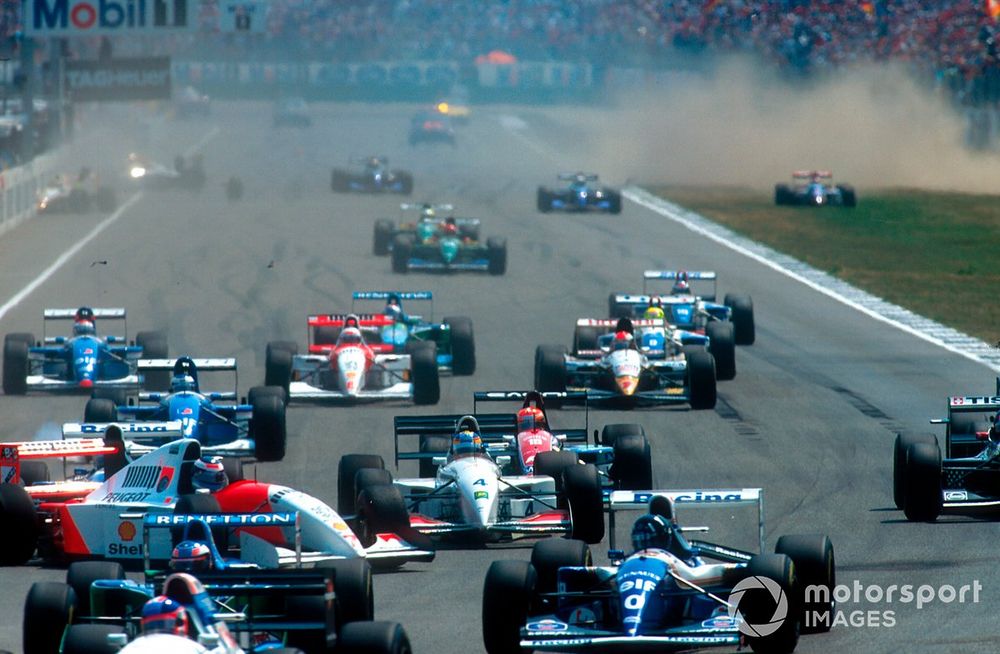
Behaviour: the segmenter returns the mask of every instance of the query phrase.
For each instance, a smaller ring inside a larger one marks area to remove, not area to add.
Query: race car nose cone
[[[79,387],[87,389],[92,388],[94,384],[93,380],[88,379],[84,379],[79,382]]]
[[[638,378],[633,376],[622,376],[615,379],[619,388],[624,395],[629,396],[633,395],[637,388],[638,384]]]

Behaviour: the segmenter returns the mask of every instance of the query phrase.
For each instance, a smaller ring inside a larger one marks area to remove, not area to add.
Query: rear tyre
[[[803,633],[816,633],[829,631],[832,625],[835,602],[832,596],[836,582],[834,547],[827,535],[786,535],[779,538],[774,553],[787,555],[793,562],[795,570],[795,588],[794,603],[799,607],[802,617],[801,629]],[[808,587],[824,587],[828,590],[826,602],[807,602],[807,597],[813,594],[805,592]],[[826,616],[822,623],[817,619]]]
[[[25,460],[20,462],[20,476],[22,483],[27,487],[42,482],[47,482],[51,480],[50,471],[45,461],[37,460]]]
[[[632,317],[632,309],[631,305],[624,303],[619,303],[617,300],[618,293],[610,293],[608,300],[608,314],[610,318],[615,319],[626,317]]]
[[[580,463],[576,453],[568,450],[557,450],[553,451],[540,452],[533,461],[533,476],[548,476],[554,479],[557,492],[562,492],[563,488],[563,471]]]
[[[393,238],[392,242],[391,261],[392,271],[399,274],[405,274],[409,272],[409,263],[414,245],[414,239],[413,235],[407,234],[398,234]]]
[[[367,468],[385,469],[383,457],[377,455],[361,454],[348,454],[342,456],[338,465],[338,489],[337,512],[343,516],[356,514],[355,480],[358,471]]]
[[[505,274],[507,267],[507,243],[506,239],[498,238],[489,238],[487,242],[488,266],[488,271],[490,275],[498,276]]]
[[[7,534],[0,542],[0,566],[24,565],[30,559],[36,548],[38,536],[37,518],[34,504],[24,488],[17,484],[0,483],[0,523]]]
[[[127,404],[129,393],[128,389],[118,388],[110,388],[104,387],[94,389],[91,394],[91,398],[100,399],[106,399],[111,401],[117,406],[122,406]]]
[[[842,202],[844,207],[851,208],[855,207],[857,202],[855,189],[851,185],[839,185],[838,188],[841,192]]]
[[[556,345],[541,345],[536,349],[535,372],[535,388],[543,392],[562,392],[566,390],[565,346]]]
[[[732,380],[736,375],[735,334],[734,325],[730,322],[710,322],[706,328],[706,334],[709,338],[709,350],[715,359],[717,380]]]
[[[117,408],[114,402],[109,399],[93,398],[88,400],[85,406],[84,417],[84,422],[89,423],[109,423],[117,421]]]
[[[357,500],[357,512],[362,524],[362,542],[367,546],[375,542],[377,533],[392,533],[399,534],[410,530],[409,516],[405,502],[400,492],[394,485],[374,485],[363,489],[359,494]]]
[[[600,330],[594,327],[576,327],[574,334],[574,354],[578,354],[580,351],[589,350],[591,351],[599,349],[598,341]]]
[[[28,365],[30,342],[25,339],[23,334],[10,334],[5,337],[4,346],[3,375],[3,390],[6,395],[24,395],[27,391],[27,385]]]
[[[642,425],[633,423],[617,423],[605,425],[601,432],[601,437],[600,441],[602,445],[614,447],[616,442],[619,437],[627,435],[640,435],[645,437],[644,429]]]
[[[549,213],[552,209],[552,198],[550,193],[545,189],[540,186],[537,190],[536,202],[538,211],[542,213]]]
[[[795,596],[795,579],[796,575],[793,561],[785,554],[764,554],[755,556],[751,559],[747,567],[747,577],[764,577],[777,583],[782,593],[786,614],[781,616],[782,608],[781,599],[777,601],[763,585],[745,591],[744,595],[738,600],[739,608],[749,625],[766,625],[780,618],[784,618],[779,628],[774,632],[766,636],[755,637],[747,636],[747,640],[753,652],[772,654],[789,654],[794,651],[798,640],[800,624],[800,618],[793,604],[786,599]]]
[[[483,591],[483,613],[482,617],[483,639],[486,651],[490,654],[521,654],[525,652],[520,646],[520,630],[525,624],[530,606],[534,603],[536,595],[537,574],[529,562],[514,560],[502,560],[493,562],[488,570]]]
[[[250,389],[247,396],[247,403],[251,405],[257,404],[260,399],[266,397],[275,397],[283,404],[287,403],[287,395],[283,387],[278,385],[270,386],[255,386]]]
[[[389,247],[392,240],[394,229],[394,225],[392,221],[384,219],[380,219],[375,222],[374,228],[373,245],[373,253],[378,256],[383,256],[389,254],[390,249]]]
[[[899,433],[894,441],[893,462],[893,498],[896,508],[902,510],[905,502],[905,491],[906,457],[907,451],[911,445],[922,443],[937,445],[937,439],[932,434],[909,434]]]
[[[608,473],[615,482],[617,488],[625,490],[648,490],[653,488],[652,477],[651,449],[645,435],[628,434],[619,436],[614,442],[614,461]]]
[[[476,368],[476,359],[473,324],[470,318],[461,316],[444,318],[444,323],[450,325],[450,336],[452,360],[452,370],[455,375],[473,375]]]
[[[366,560],[360,558],[325,561],[317,567],[330,568],[335,571],[335,588],[338,611],[338,626],[357,621],[371,621],[374,617],[374,611],[372,569],[370,563]]]
[[[373,622],[355,622],[344,625],[339,637],[337,652],[345,654],[412,654],[413,650],[404,628],[397,622],[375,621]]]
[[[938,445],[929,443],[916,443],[907,449],[903,489],[904,513],[908,520],[913,521],[934,522],[940,514],[942,507],[941,478],[941,454]]]
[[[421,437],[420,442],[420,452],[424,454],[432,454],[436,456],[446,455],[450,448],[450,442],[447,437],[426,435]],[[432,478],[436,477],[437,467],[431,458],[423,458],[419,460],[419,476],[422,478]]]
[[[727,293],[724,299],[724,304],[731,308],[731,316],[735,331],[735,341],[737,345],[752,345],[755,341],[755,323],[752,299],[749,295],[731,293]]]
[[[283,459],[285,455],[287,441],[285,404],[277,393],[257,398],[253,405],[249,428],[249,435],[254,441],[256,459],[263,462],[279,461]]]
[[[292,373],[293,353],[284,346],[284,342],[277,341],[268,343],[265,355],[265,386],[276,386],[282,388],[287,396]]]
[[[389,470],[377,468],[364,468],[356,472],[354,486],[354,493],[356,497],[364,490],[372,486],[383,485],[391,485],[393,481],[392,474]]]
[[[596,467],[588,464],[569,467],[563,471],[563,483],[571,520],[571,537],[592,544],[598,543],[603,539],[605,530],[603,507],[603,496],[599,474]]]
[[[717,400],[716,373],[714,357],[706,351],[699,350],[684,353],[687,359],[687,381],[690,405],[693,410],[705,410],[714,408]]]
[[[119,646],[108,644],[108,636],[124,632],[121,626],[97,624],[76,624],[71,626],[66,630],[63,645],[62,654],[116,654],[119,650]]]
[[[135,341],[138,346],[142,347],[142,358],[149,359],[168,359],[168,345],[166,335],[159,331],[142,331],[137,333]],[[157,392],[164,392],[170,389],[171,370],[167,370],[149,371],[145,376],[143,384],[147,390]]]
[[[436,404],[440,398],[440,384],[437,360],[437,349],[435,343],[428,343],[422,347],[416,349],[411,352],[411,372],[413,400],[416,405],[425,405]]]
[[[73,590],[76,601],[76,617],[92,616],[91,595],[91,586],[95,581],[104,580],[124,580],[126,577],[124,569],[120,563],[108,561],[79,561],[71,564],[67,571],[66,582]]]
[[[775,184],[775,204],[779,206],[792,204],[791,198],[792,194],[791,190],[787,184]]]
[[[605,190],[605,193],[609,201],[609,212],[612,214],[620,214],[622,209],[622,200],[621,195],[618,191],[610,190]]]
[[[70,624],[76,609],[76,596],[72,586],[61,582],[34,582],[30,588],[24,607],[22,628],[23,640],[23,650],[25,654],[53,654],[58,653],[65,630]]]
[[[537,575],[536,589],[537,593],[555,593],[557,588],[557,577],[559,569],[563,567],[580,567],[591,566],[593,562],[589,546],[581,540],[569,539],[549,538],[535,543],[532,549],[531,558],[531,564]]]

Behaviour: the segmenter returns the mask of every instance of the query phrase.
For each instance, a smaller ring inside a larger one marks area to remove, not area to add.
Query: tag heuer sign
[[[105,102],[141,100],[169,99],[171,94],[170,57],[149,57],[98,61],[67,61],[66,73],[66,88],[73,102],[101,101]]]
[[[57,36],[61,37],[107,35],[148,35],[173,31],[193,30],[196,26],[197,18],[196,0],[25,0],[26,11],[25,32],[31,36]]]

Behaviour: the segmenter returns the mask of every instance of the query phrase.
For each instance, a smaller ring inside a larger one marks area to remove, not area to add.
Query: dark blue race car
[[[559,173],[558,179],[569,182],[567,187],[556,189],[540,186],[537,192],[537,207],[540,212],[545,213],[556,210],[579,212],[588,211],[602,211],[614,214],[621,213],[621,193],[613,188],[597,186],[598,176],[592,173],[576,172],[578,173]]]
[[[143,386],[158,390],[166,387],[169,377],[155,374],[146,376],[138,375],[137,362],[140,357],[167,357],[167,338],[159,331],[140,331],[134,341],[129,341],[126,336],[99,336],[96,332],[96,319],[111,319],[125,321],[126,315],[124,308],[98,308],[82,307],[77,309],[46,309],[43,314],[43,340],[37,343],[31,333],[14,333],[4,336],[3,389],[7,395],[22,395],[30,390],[53,391],[92,391],[96,389],[137,389]],[[46,334],[44,326],[53,320],[74,320],[72,335],[51,337]]]
[[[775,205],[826,206],[856,207],[856,190],[851,185],[843,184],[836,185],[828,183],[833,175],[828,171],[795,171],[793,175],[794,185],[775,184]]]
[[[349,163],[362,165],[361,171],[351,171],[334,167],[331,178],[331,187],[334,192],[347,192],[351,191],[373,193],[399,193],[408,196],[413,190],[413,179],[411,173],[401,170],[390,169],[388,158],[381,156],[373,156],[362,158],[351,158]]]

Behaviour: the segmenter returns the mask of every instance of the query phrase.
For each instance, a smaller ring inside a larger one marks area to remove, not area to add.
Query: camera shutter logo
[[[738,612],[742,620],[739,625],[739,631],[748,636],[760,638],[773,634],[780,628],[787,617],[789,609],[787,597],[778,583],[770,578],[759,576],[752,576],[744,579],[735,585],[729,596],[729,604],[728,611],[730,618],[735,618]],[[750,624],[738,609],[742,599],[747,592],[753,590],[766,590],[771,596],[775,603],[775,609],[773,614],[767,622],[759,624]]]

